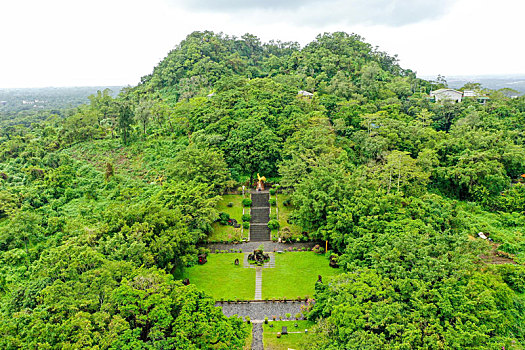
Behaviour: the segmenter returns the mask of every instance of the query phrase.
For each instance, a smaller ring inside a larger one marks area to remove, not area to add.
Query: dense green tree
[[[279,138],[267,127],[265,123],[254,118],[251,118],[241,122],[238,127],[232,130],[227,142],[226,149],[226,159],[230,166],[238,168],[238,170],[244,173],[249,174],[251,183],[256,173],[266,174],[270,176],[275,174],[276,170],[276,164],[280,157],[279,150]]]

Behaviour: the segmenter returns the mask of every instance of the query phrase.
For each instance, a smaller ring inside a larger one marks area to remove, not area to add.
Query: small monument
[[[184,279],[182,283],[186,286],[188,286],[190,283],[189,279],[187,278],[185,279]]]
[[[239,265],[239,263],[240,263],[238,258],[236,259],[235,259],[234,263],[235,265]]]
[[[285,335],[283,334],[288,334],[287,330],[287,326],[282,326],[282,329],[281,334]]]
[[[257,249],[248,255],[248,261],[253,264],[262,265],[266,262],[270,260],[270,259],[269,255],[264,253],[262,249]]]
[[[319,283],[323,283],[322,280],[322,276],[320,275],[318,275],[318,279],[317,282]]]
[[[259,191],[263,191],[264,189],[264,182],[266,182],[266,178],[264,177],[265,176],[261,177],[258,172],[257,175],[258,180],[256,190]]]

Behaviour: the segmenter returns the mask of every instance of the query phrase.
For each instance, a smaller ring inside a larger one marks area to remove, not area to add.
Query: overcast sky
[[[47,0],[2,0],[0,7],[0,88],[19,87],[119,85],[135,85],[143,75],[149,74],[157,63],[188,34],[196,30],[211,30],[237,36],[247,33],[255,34],[264,41],[275,39],[298,42],[304,46],[322,32],[343,31],[360,34],[368,42],[391,55],[397,54],[403,67],[417,71],[419,76],[458,75],[525,74],[525,44],[523,46],[525,1],[521,0],[268,0]]]

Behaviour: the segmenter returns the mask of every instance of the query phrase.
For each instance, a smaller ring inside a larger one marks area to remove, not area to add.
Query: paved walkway
[[[257,266],[256,268],[256,272],[255,291],[255,295],[254,300],[262,300],[262,271],[263,267],[259,266]]]
[[[253,326],[252,331],[252,340],[251,349],[254,350],[264,350],[263,339],[263,330],[262,321],[255,321],[257,322],[252,322]]]

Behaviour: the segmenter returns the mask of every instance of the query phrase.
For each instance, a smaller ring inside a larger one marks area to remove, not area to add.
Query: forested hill
[[[409,77],[404,82],[415,83],[414,73],[400,68],[396,59],[374,48],[357,35],[350,35],[341,32],[330,34],[319,35],[316,39],[301,50],[297,43],[274,41],[264,44],[255,36],[248,34],[238,38],[207,32],[195,32],[182,41],[154,70],[152,74],[142,78],[142,83],[138,87],[140,91],[162,90],[179,97],[188,98],[209,93],[216,83],[228,75],[248,78],[281,77],[287,76],[295,79],[286,81],[287,85],[312,91],[318,88],[331,92],[335,92],[340,84],[346,84],[346,94],[359,89],[362,94],[375,97],[378,91],[374,91],[372,80],[391,82],[399,77]],[[404,91],[397,91],[401,94],[410,94],[409,90],[415,86],[403,87]]]
[[[179,282],[177,271],[197,263],[197,255],[215,233],[221,196],[243,185],[251,186],[257,172],[291,197],[289,222],[305,231],[309,240],[325,240],[345,273],[316,285],[315,304],[306,317],[317,322],[311,349],[523,349],[525,342],[525,97],[509,98],[503,93],[475,86],[478,93],[491,98],[484,104],[467,97],[462,103],[432,102],[427,93],[447,84],[418,79],[412,71],[400,67],[395,57],[379,51],[358,36],[335,32],[321,35],[302,49],[297,43],[263,42],[251,35],[236,38],[209,32],[192,32],[136,87],[125,88],[116,98],[104,90],[90,97],[90,103],[68,112],[65,118],[35,118],[42,121],[0,128],[0,349],[92,348],[101,349],[242,349],[250,329],[238,318],[225,318],[206,292]],[[478,238],[481,231],[491,240]]]

